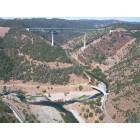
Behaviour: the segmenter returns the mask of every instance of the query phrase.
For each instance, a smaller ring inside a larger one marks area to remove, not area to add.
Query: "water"
[[[91,99],[97,98],[99,96],[103,96],[103,94],[99,92],[99,93],[96,94],[86,99],[80,100],[77,99],[63,102],[59,103],[61,102],[55,102],[48,100],[44,101],[30,102],[26,101],[26,98],[23,94],[17,93],[17,97],[23,102],[28,102],[30,104],[39,105],[46,106],[50,106],[55,108],[61,113],[63,118],[65,122],[72,123],[79,123],[78,121],[70,111],[66,110],[63,106],[64,105],[73,104],[71,103],[80,102],[84,102]],[[3,95],[7,95],[11,93],[8,93],[10,92],[6,93]]]
[[[65,113],[65,117],[68,121],[70,123],[78,123],[78,120],[74,117],[72,113],[64,108],[63,105],[66,105],[71,104],[77,102],[83,102],[88,100],[91,99],[98,98],[96,97],[101,96],[104,94],[100,93],[98,93],[94,95],[88,99],[80,100],[82,101],[76,100],[67,101],[63,102],[59,103],[60,102],[46,101],[33,102],[29,104],[39,105],[50,106],[55,108],[60,112],[61,112]]]

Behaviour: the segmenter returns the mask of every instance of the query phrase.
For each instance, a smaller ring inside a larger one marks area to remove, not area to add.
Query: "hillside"
[[[109,32],[105,34],[101,36],[100,36],[88,44],[87,44],[86,48],[81,48],[72,53],[72,56],[82,64],[87,65],[91,65],[89,66],[94,67],[99,66],[101,69],[106,70],[110,67],[120,62],[123,57],[125,57],[126,53],[127,53],[127,49],[130,49],[132,46],[133,42],[135,42],[135,38],[130,35],[124,29],[120,29],[116,28],[118,29],[107,31]]]
[[[84,30],[82,34],[77,37],[75,37],[71,39],[62,45],[61,47],[67,50],[73,51],[72,52],[77,50],[82,47],[83,47],[83,43],[85,32],[86,34],[86,45],[90,44],[92,42],[102,36],[109,31],[110,28],[109,27],[107,28],[103,28],[99,30],[93,30],[85,31],[84,33]]]
[[[108,78],[110,85],[110,95],[107,104],[108,111],[114,120],[118,122],[139,122],[140,120],[140,106],[139,102],[140,98],[140,65],[139,67],[140,61],[140,44],[139,42],[135,44],[125,59],[110,69],[109,70],[107,73],[108,73]]]
[[[114,24],[118,23],[122,23],[122,21],[114,20],[94,20],[90,19],[92,20],[87,19],[79,20],[78,19],[76,20],[59,19],[55,18],[50,19],[44,18],[36,18],[24,19],[16,18],[14,19],[0,19],[0,26],[13,27],[27,28],[32,27],[32,28],[34,27],[51,28],[57,28],[55,27],[60,28],[94,28],[98,26],[105,26]]]
[[[29,81],[54,84],[65,84],[69,83],[70,74],[74,73],[77,75],[82,74],[83,68],[84,67],[75,66],[71,63],[70,59],[67,57],[66,53],[62,48],[58,47],[51,47],[49,42],[41,37],[22,29],[11,29],[5,36],[2,40],[1,43],[1,57],[4,59],[0,59],[1,61],[1,74],[0,79],[6,81],[11,79],[16,80],[23,80],[24,82]],[[54,67],[55,64],[57,68],[52,68],[51,65]],[[64,64],[64,67],[60,67],[63,66]]]
[[[1,97],[0,99],[0,123],[15,123],[16,122],[17,124],[18,121],[13,114],[13,113],[9,108],[9,107],[2,102]]]
[[[36,27],[39,23],[38,21],[35,23],[27,21],[23,24],[23,20],[17,20],[18,27],[0,27],[0,78],[1,94],[4,88],[8,91],[22,91],[28,100],[28,95],[37,99],[37,100],[52,99],[57,103],[67,100],[71,102],[79,96],[79,98],[86,98],[87,94],[97,94],[97,91],[92,89],[98,87],[101,89],[105,87],[105,89],[109,94],[105,105],[101,102],[104,100],[104,96],[100,95],[94,99],[92,97],[85,102],[82,102],[76,106],[73,106],[73,109],[77,108],[81,117],[85,118],[87,122],[140,122],[140,78],[140,31],[135,26],[135,30],[130,25],[124,24],[120,24],[103,28],[100,30],[86,32],[86,48],[83,47],[83,42],[84,32],[77,34],[66,36],[67,32],[63,33],[64,38],[59,35],[60,39],[57,38],[59,43],[52,47],[50,40],[46,39],[46,37],[28,30],[21,26],[25,27],[25,23],[33,26]],[[11,112],[4,103],[0,99],[0,121],[11,122],[16,122],[16,121]],[[15,95],[10,95],[9,100],[13,100],[15,104],[23,109],[23,102],[17,103]],[[29,113],[36,106],[29,105],[24,102],[25,107]],[[111,118],[110,121],[105,121],[107,115]],[[62,39],[67,38],[65,43],[60,41]],[[11,20],[7,22],[12,22],[15,24],[15,21]],[[42,24],[47,22],[42,19]],[[96,101],[97,99],[98,108],[96,108]],[[10,24],[5,21],[5,25]],[[80,23],[79,27],[84,25]],[[4,120],[2,116],[6,116]],[[104,113],[106,109],[107,113]],[[81,108],[85,107],[85,109]]]
[[[89,65],[92,69],[97,67],[101,68],[104,72],[105,75],[107,76],[106,79],[109,85],[109,96],[107,101],[106,106],[107,111],[111,117],[115,122],[140,122],[140,106],[139,102],[140,98],[139,92],[140,94],[140,65],[139,67],[140,61],[140,33],[138,29],[136,29],[137,25],[133,31],[133,25],[130,26],[128,26],[127,30],[124,28],[115,28],[102,36],[100,36],[88,44],[86,48],[81,47],[73,48],[71,47],[75,41],[71,42],[68,43],[70,44],[65,46],[64,45],[65,49],[69,49],[74,59],[83,65]],[[77,40],[77,44],[81,44]]]
[[[54,18],[50,19],[44,18],[33,18],[29,19],[0,19],[0,26],[16,28],[57,28],[57,30],[55,29],[53,29],[54,33],[55,43],[57,45],[61,45],[74,38],[79,36],[83,34],[83,32],[87,32],[86,29],[93,29],[107,26],[118,23],[121,23],[121,21],[113,20],[85,20],[74,20],[60,19]],[[52,29],[48,29],[44,31],[40,30],[42,31],[34,31],[32,32],[43,37],[46,39],[51,41],[51,33]],[[82,31],[82,32],[80,31],[81,29]]]

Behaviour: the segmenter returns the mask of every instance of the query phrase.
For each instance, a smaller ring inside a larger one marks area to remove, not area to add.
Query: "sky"
[[[70,19],[75,19],[73,20],[80,19],[90,19],[103,20],[111,20],[109,19],[118,20],[132,22],[140,22],[140,17],[61,17],[59,18]]]
[[[129,21],[133,21],[140,22],[140,14],[139,9],[140,1],[138,0],[1,0],[0,3],[1,6],[0,11],[0,17],[5,18],[11,18],[15,17],[20,18],[41,17],[50,18],[55,17],[59,18],[80,19],[108,19],[115,19]]]
[[[91,20],[89,19],[98,20],[117,20],[131,22],[140,22],[140,17],[60,17],[62,16],[54,17],[49,17],[45,16],[45,17],[43,15],[43,18],[49,18],[49,19],[54,18],[66,19],[71,20],[82,20],[87,19]],[[37,16],[33,16],[29,17],[25,16],[27,17],[13,16],[15,17],[1,17],[4,19],[8,19],[19,18],[23,19],[24,18],[39,18]]]

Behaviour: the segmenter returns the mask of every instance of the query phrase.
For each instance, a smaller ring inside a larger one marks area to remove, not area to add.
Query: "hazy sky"
[[[140,22],[140,17],[63,17],[61,18],[70,19],[91,19],[104,20],[112,19],[125,21],[134,22]]]
[[[140,17],[110,17],[109,19],[113,19],[126,21],[135,22],[140,22]],[[99,19],[108,19],[107,17],[105,18],[96,18]]]
[[[53,18],[67,19],[70,20],[76,20],[83,19],[81,20],[88,19],[103,20],[110,20],[110,19],[123,21],[134,22],[140,22],[140,17],[60,17],[62,16],[54,17],[46,17],[48,16],[42,18],[50,18],[48,19]],[[31,17],[23,17],[17,16],[19,17],[13,16],[15,17],[1,17],[5,19],[21,18],[39,18],[35,16]]]
[[[139,11],[140,0],[1,0],[0,6],[1,4],[0,13],[0,17],[10,17],[8,18],[15,17],[51,17],[62,17],[72,17],[72,19],[78,17],[82,18],[95,17],[97,17],[92,19],[110,19],[110,17],[119,17],[117,18],[112,18],[115,19],[130,21],[140,21],[140,18],[135,18],[136,17],[140,17],[140,9]],[[128,17],[126,18],[118,18],[120,17]],[[103,17],[101,18],[96,18],[98,17]],[[107,18],[102,18],[104,17],[109,17]],[[133,17],[135,17],[134,18],[130,18]]]

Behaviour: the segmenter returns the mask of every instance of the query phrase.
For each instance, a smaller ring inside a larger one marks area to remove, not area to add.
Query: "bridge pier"
[[[51,34],[52,34],[52,39],[51,46],[54,46],[54,39],[53,30]]]
[[[86,47],[86,32],[84,35],[84,50]]]

